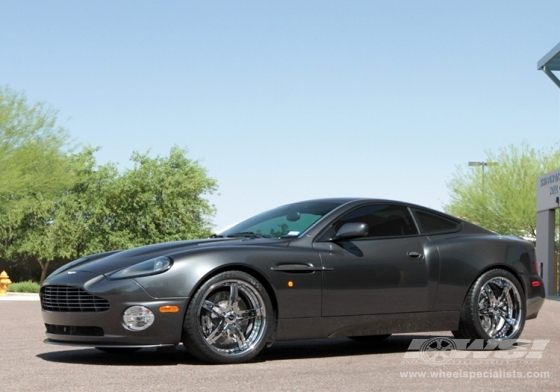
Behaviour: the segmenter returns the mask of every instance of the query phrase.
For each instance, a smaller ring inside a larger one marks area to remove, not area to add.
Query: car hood
[[[62,267],[51,274],[47,279],[46,283],[57,276],[73,271],[83,273],[87,273],[91,276],[102,275],[108,275],[122,269],[159,256],[173,256],[201,246],[210,249],[226,246],[276,245],[281,245],[285,246],[290,242],[283,239],[258,239],[236,238],[214,238],[210,239],[204,239],[172,242],[149,245],[122,251],[110,252],[88,256],[74,261]]]

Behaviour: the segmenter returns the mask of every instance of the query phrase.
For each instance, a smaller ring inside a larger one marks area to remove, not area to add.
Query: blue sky
[[[151,155],[167,155],[174,144],[189,149],[189,158],[198,159],[219,185],[219,194],[208,197],[218,210],[214,222],[218,229],[275,205],[311,198],[337,196],[360,196],[406,200],[441,210],[450,197],[446,185],[457,166],[485,159],[485,151],[525,141],[537,149],[557,145],[560,138],[559,90],[535,65],[560,39],[558,32],[560,1],[513,2],[500,0],[459,2],[427,0],[357,1],[68,1],[1,0],[0,5],[0,84],[26,93],[30,102],[43,101],[59,111],[59,121],[78,143],[102,147],[97,156],[99,163],[114,162],[126,169],[132,151],[151,151]]]

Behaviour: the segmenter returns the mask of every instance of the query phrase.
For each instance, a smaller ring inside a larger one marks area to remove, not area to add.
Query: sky
[[[0,85],[25,93],[30,103],[43,102],[58,111],[58,124],[66,128],[76,144],[102,147],[96,156],[99,164],[114,162],[123,170],[131,167],[131,152],[149,152],[150,156],[167,156],[174,145],[188,149],[188,157],[198,161],[218,183],[219,191],[206,197],[217,209],[213,222],[217,230],[262,211],[286,203],[322,197],[370,197],[408,201],[442,211],[450,197],[446,184],[459,167],[466,167],[469,161],[484,161],[486,152],[527,141],[535,149],[557,148],[560,137],[560,91],[536,65],[560,40],[558,26],[560,2],[556,0],[510,1],[505,0],[457,2],[445,0],[295,1],[108,1],[0,0]]]

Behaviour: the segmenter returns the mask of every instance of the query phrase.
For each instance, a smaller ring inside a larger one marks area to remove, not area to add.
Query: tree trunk
[[[37,260],[40,265],[42,269],[39,284],[42,285],[43,281],[46,279],[48,271],[48,268],[50,264],[50,261],[44,262]]]

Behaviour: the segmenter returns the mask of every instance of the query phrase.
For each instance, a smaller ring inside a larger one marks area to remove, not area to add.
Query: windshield
[[[325,215],[340,205],[342,203],[332,202],[313,201],[315,202],[304,202],[285,205],[262,213],[241,222],[219,233],[220,236],[231,237],[240,236],[273,238],[288,237],[296,237],[303,233],[317,221]]]

